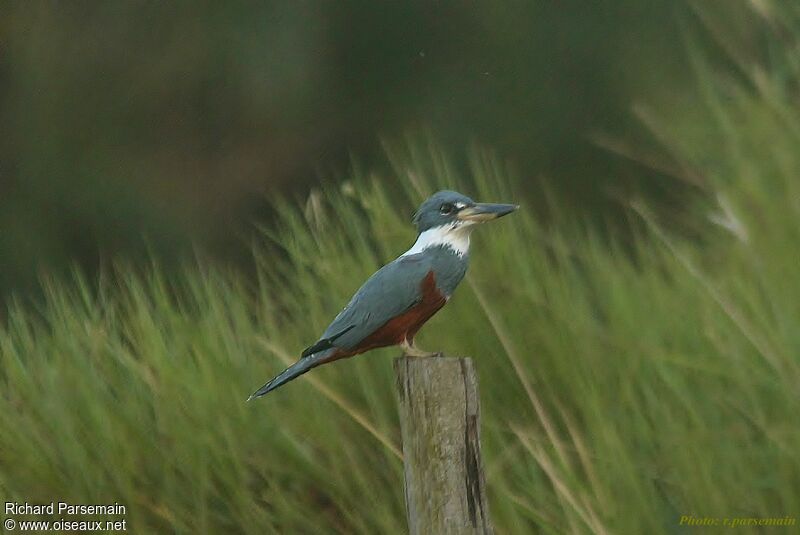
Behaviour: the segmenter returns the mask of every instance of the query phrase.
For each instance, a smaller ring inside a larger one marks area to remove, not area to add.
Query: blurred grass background
[[[244,404],[245,396],[309,345],[362,280],[413,242],[409,216],[420,200],[439,187],[457,188],[479,199],[520,202],[525,209],[476,233],[470,274],[452,301],[421,333],[420,345],[475,357],[480,380],[485,461],[493,518],[499,533],[684,533],[678,517],[796,517],[800,494],[800,328],[800,180],[798,109],[800,7],[755,0],[711,6],[702,2],[612,12],[527,6],[529,16],[491,9],[479,14],[455,8],[438,22],[425,8],[382,14],[383,27],[354,4],[332,14],[317,7],[260,14],[243,8],[197,7],[193,18],[177,7],[125,4],[89,9],[15,4],[4,21],[3,114],[9,132],[2,144],[4,277],[12,291],[0,332],[3,391],[0,401],[0,490],[7,500],[125,503],[133,532],[402,533],[406,529],[390,349],[322,368],[259,402]],[[341,64],[317,58],[321,49],[353,69],[336,87],[352,96],[347,107],[326,84],[288,50],[316,57],[323,71]],[[460,70],[473,63],[506,81],[483,94]],[[242,255],[213,243],[223,237],[248,246],[252,277],[228,259]],[[29,300],[21,290],[28,271],[41,278],[41,296]],[[264,77],[248,92],[241,76],[280,72],[299,85]],[[448,46],[405,47],[406,30]],[[93,267],[64,276],[60,263],[77,257]],[[256,36],[285,42],[285,53],[266,53]],[[269,219],[252,236],[244,230],[259,213]],[[323,165],[336,180],[317,180],[309,170]],[[428,133],[398,134],[418,119]],[[323,47],[291,27],[325,36]],[[577,67],[571,50],[585,51],[585,70]],[[173,57],[193,58],[177,76]],[[481,49],[486,67],[461,52]],[[261,35],[261,20],[275,21],[274,31]],[[331,51],[334,34],[350,44]],[[144,95],[165,98],[149,108]],[[394,140],[379,148],[380,132]],[[394,56],[407,70],[385,64]],[[514,37],[530,46],[516,51]]]

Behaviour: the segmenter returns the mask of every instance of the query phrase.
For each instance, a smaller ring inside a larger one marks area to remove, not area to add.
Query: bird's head
[[[430,247],[441,246],[449,248],[460,256],[464,256],[469,248],[469,236],[475,225],[504,216],[516,210],[519,206],[510,204],[477,203],[468,197],[457,192],[444,190],[437,192],[421,204],[414,216],[413,220],[419,232],[419,236],[416,243],[406,254],[412,254],[421,252]]]
[[[443,190],[434,194],[422,203],[414,216],[413,220],[420,233],[440,227],[444,227],[454,230],[468,227],[504,216],[518,209],[518,205],[509,204],[477,203],[470,198],[456,191]]]

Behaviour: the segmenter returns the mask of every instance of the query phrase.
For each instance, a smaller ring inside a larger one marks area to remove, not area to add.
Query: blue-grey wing
[[[419,303],[422,299],[421,283],[432,268],[430,260],[420,253],[401,257],[386,265],[371,276],[354,295],[344,309],[340,312],[322,335],[321,340],[331,340],[331,346],[347,349],[355,348],[358,343],[392,319]]]

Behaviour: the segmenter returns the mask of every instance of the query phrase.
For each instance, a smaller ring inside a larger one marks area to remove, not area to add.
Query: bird
[[[470,235],[477,225],[510,214],[520,207],[514,204],[478,203],[467,196],[451,190],[442,190],[433,194],[420,205],[411,221],[417,226],[418,236],[411,248],[373,274],[357,291],[316,342],[303,351],[299,360],[269,381],[251,395],[247,401],[263,396],[314,368],[321,365],[383,347],[400,345],[405,355],[413,357],[432,356],[438,354],[422,350],[413,343],[418,329],[446,304],[466,273],[469,261]]]

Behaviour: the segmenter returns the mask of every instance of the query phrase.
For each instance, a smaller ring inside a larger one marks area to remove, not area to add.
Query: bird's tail
[[[319,352],[302,358],[297,362],[287,368],[265,384],[249,397],[248,401],[262,396],[270,392],[300,376],[315,367],[325,363],[335,350],[331,349]]]

